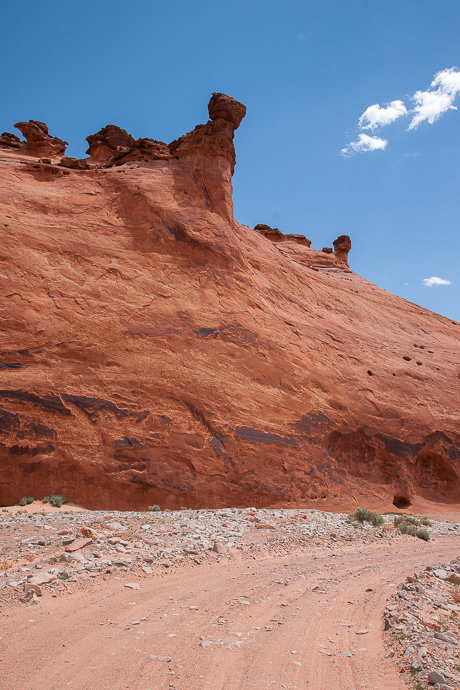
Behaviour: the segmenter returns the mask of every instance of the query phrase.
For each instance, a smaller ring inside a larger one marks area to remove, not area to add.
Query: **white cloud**
[[[430,91],[417,91],[412,98],[416,104],[415,108],[410,112],[415,113],[409,125],[409,130],[416,128],[420,124],[425,121],[432,124],[445,112],[450,109],[458,109],[453,104],[454,98],[449,94],[438,90],[434,92]]]
[[[353,153],[368,152],[366,151],[384,150],[388,143],[388,141],[376,136],[372,136],[362,133],[359,136],[357,141],[351,143],[346,147],[341,150],[341,152],[344,156],[348,156]]]
[[[405,104],[400,100],[395,100],[383,107],[378,104],[370,105],[364,112],[359,119],[359,125],[360,129],[369,129],[373,132],[376,128],[386,126],[392,123],[400,117],[407,114],[407,110]]]
[[[448,69],[446,69],[436,74],[434,79],[431,85],[432,87],[439,86],[443,90],[455,96],[460,92],[460,71],[455,67]]]
[[[447,279],[443,279],[439,277],[433,276],[432,277],[423,279],[423,281],[422,281],[426,286],[431,287],[435,285],[450,285],[451,281]]]
[[[416,91],[411,98],[415,106],[409,111],[402,100],[395,100],[383,106],[376,104],[369,106],[360,117],[358,123],[359,129],[375,131],[378,127],[384,127],[394,122],[401,117],[410,114],[412,118],[408,127],[409,131],[415,129],[422,123],[427,122],[432,125],[444,113],[452,109],[457,110],[454,101],[460,93],[460,71],[456,66],[442,70],[435,75],[429,89]],[[361,133],[357,141],[351,143],[340,151],[343,156],[349,156],[353,153],[385,149],[388,143],[385,139]]]
[[[443,70],[436,74],[434,80],[432,81],[430,90],[422,91],[417,91],[412,98],[416,105],[410,112],[414,114],[409,126],[409,130],[417,128],[423,122],[427,122],[433,124],[445,111],[458,108],[452,104],[460,91],[460,72],[456,67]]]

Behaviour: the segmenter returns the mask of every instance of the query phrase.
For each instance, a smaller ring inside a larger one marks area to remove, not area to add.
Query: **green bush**
[[[412,536],[416,536],[417,531],[417,527],[414,525],[410,523],[406,522],[401,522],[398,526],[399,531],[403,534],[408,534]]]
[[[394,525],[401,533],[416,537],[426,541],[430,541],[430,535],[428,531],[420,528],[420,524],[432,524],[425,518],[420,521],[410,516],[402,515],[394,517]]]
[[[49,497],[49,501],[52,506],[60,508],[63,504],[69,503],[69,499],[61,495],[53,495]]]
[[[159,505],[156,504],[148,507],[149,511],[153,512],[157,512],[161,511],[161,509]]]
[[[351,519],[362,523],[365,522],[369,522],[374,526],[378,526],[382,525],[384,521],[382,516],[376,513],[365,508],[360,507],[356,509],[355,513],[351,514],[350,517]]]
[[[20,507],[21,506],[25,506],[34,502],[36,498],[32,497],[22,497],[19,502]]]
[[[45,496],[42,500],[42,503],[45,504],[50,502],[50,498],[49,496]]]
[[[418,537],[418,538],[426,541],[430,541],[430,535],[428,531],[424,529],[418,529],[416,533],[416,537]]]

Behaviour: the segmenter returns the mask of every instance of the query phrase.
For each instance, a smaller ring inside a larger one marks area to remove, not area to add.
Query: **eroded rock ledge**
[[[199,186],[209,208],[230,221],[233,217],[232,190],[231,180],[236,160],[233,137],[247,111],[243,104],[222,93],[213,93],[208,105],[209,121],[203,125],[197,125],[195,129],[169,144],[149,138],[134,139],[127,131],[114,125],[107,125],[98,132],[87,137],[89,159],[79,159],[63,156],[68,143],[56,137],[49,136],[47,125],[39,121],[20,122],[15,125],[27,139],[23,143],[16,135],[6,132],[0,137],[0,148],[14,150],[24,155],[40,158],[43,163],[53,163],[66,168],[82,171],[126,165],[150,166],[167,161],[179,161],[181,170],[190,176],[189,187]]]
[[[351,242],[350,237],[346,235],[342,235],[333,242],[334,250],[331,248],[323,248],[324,257],[318,252],[310,249],[311,245],[311,240],[300,234],[295,234],[283,233],[277,228],[273,228],[265,224],[257,224],[253,229],[275,244],[283,246],[279,247],[284,253],[291,254],[292,258],[306,266],[318,268],[335,267],[344,269],[348,269],[348,254],[351,249]]]
[[[233,220],[232,181],[236,159],[234,144],[234,133],[246,115],[246,106],[225,94],[214,92],[208,104],[209,121],[205,124],[199,124],[190,132],[168,144],[148,137],[136,139],[124,129],[112,124],[107,125],[94,134],[88,136],[88,158],[80,159],[62,155],[69,143],[50,135],[46,124],[32,120],[14,124],[26,138],[25,142],[14,134],[5,131],[0,137],[0,148],[38,159],[45,173],[58,174],[58,168],[83,172],[127,166],[132,167],[154,167],[169,162],[177,167],[177,188],[187,195],[194,191],[189,200],[191,204],[200,196],[206,207],[228,220]],[[253,229],[275,244],[283,243],[282,252],[295,255],[295,260],[307,266],[319,268],[329,267],[348,268],[348,254],[351,248],[351,242],[348,236],[340,236],[334,243],[334,250],[326,246],[321,252],[331,255],[327,258],[309,250],[312,242],[301,234],[286,234],[265,224],[259,224]]]
[[[68,143],[57,137],[53,137],[49,135],[48,129],[47,125],[38,121],[30,120],[27,122],[20,122],[15,124],[15,128],[19,129],[26,139],[26,143],[21,143],[20,151],[25,155],[40,157],[44,156],[55,157],[64,153]]]
[[[235,153],[233,143],[234,132],[239,126],[246,113],[246,109],[243,104],[224,94],[214,92],[208,104],[209,120],[206,125],[199,125],[191,132],[168,144],[149,138],[134,139],[127,131],[115,125],[109,124],[94,134],[87,137],[89,147],[87,151],[89,159],[79,159],[64,157],[64,166],[83,170],[82,161],[87,164],[87,169],[98,167],[101,162],[107,167],[114,165],[120,165],[128,161],[147,161],[166,160],[199,153],[206,155],[218,155],[227,157],[232,164],[232,173],[235,162]],[[5,131],[0,137],[0,147],[19,150],[22,154],[37,157],[56,157],[64,153],[68,143],[49,134],[47,124],[30,119],[28,122],[19,122],[14,125],[26,138],[25,143],[16,135]]]

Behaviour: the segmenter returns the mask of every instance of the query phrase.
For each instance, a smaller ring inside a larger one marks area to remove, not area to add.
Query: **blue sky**
[[[460,3],[456,0],[197,0],[110,0],[79,0],[75,2],[23,0],[22,4],[4,4],[0,34],[1,94],[0,131],[13,131],[15,121],[33,119],[46,121],[52,134],[69,141],[68,155],[82,157],[86,148],[85,137],[109,123],[123,127],[136,137],[146,136],[169,142],[208,119],[206,106],[212,91],[222,91],[244,102],[249,112],[236,134],[237,164],[234,179],[235,218],[250,226],[261,222],[310,237],[313,248],[320,249],[341,234],[350,234],[353,246],[349,259],[352,269],[385,289],[460,322],[459,218],[460,160],[460,110],[448,109],[431,123],[425,119],[409,130],[415,113],[403,114],[385,127],[359,128],[359,119],[370,106],[401,101],[408,112],[415,108],[414,94],[437,91],[431,84],[436,74],[460,66]],[[387,141],[384,149],[340,154],[362,134]],[[362,124],[391,120],[392,111],[372,110]],[[434,277],[451,283],[429,285],[422,281]],[[460,95],[451,91],[451,106],[460,106]]]

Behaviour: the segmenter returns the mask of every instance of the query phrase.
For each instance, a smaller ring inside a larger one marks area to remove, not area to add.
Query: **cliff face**
[[[43,163],[44,140],[35,142],[36,150],[6,132],[0,139],[0,231],[0,505],[16,502],[23,495],[63,494],[86,507],[143,509],[157,502],[164,508],[235,505],[298,504],[332,508],[361,503],[377,506],[404,505],[422,499],[448,503],[460,501],[459,325],[383,291],[348,269],[349,237],[340,236],[334,243],[335,250],[314,251],[303,236],[287,235],[262,224],[251,230],[233,220],[231,185],[234,162],[233,134],[245,113],[244,106],[221,94],[215,94],[209,105],[210,121],[169,145],[150,139],[135,140],[125,131],[110,125],[88,139],[90,157],[82,161],[62,157],[64,141],[52,139]]]

